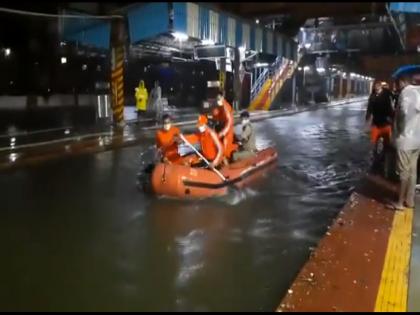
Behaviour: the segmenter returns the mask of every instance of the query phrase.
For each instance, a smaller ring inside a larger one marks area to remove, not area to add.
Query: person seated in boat
[[[158,130],[156,134],[156,145],[162,156],[162,162],[171,164],[172,163],[177,163],[181,161],[181,157],[178,153],[178,145],[179,141],[178,137],[181,131],[177,127],[172,125],[172,119],[168,114],[164,115],[162,120],[163,122],[162,129]]]
[[[201,144],[201,154],[211,163],[211,167],[218,167],[222,163],[224,155],[223,145],[219,138],[217,134],[213,129],[208,126],[208,118],[204,115],[200,115],[197,123],[198,133],[193,134],[185,136],[188,142],[193,145],[197,143]],[[205,162],[201,160],[199,156],[195,155],[194,154],[194,158],[189,158],[190,165],[195,166],[199,166],[204,165]]]
[[[212,116],[215,121],[221,123],[221,130],[218,134],[220,140],[222,141],[224,149],[224,161],[227,165],[227,161],[231,158],[232,154],[237,148],[237,146],[234,142],[234,112],[232,106],[226,100],[220,92],[217,96],[217,106],[213,110]]]
[[[255,135],[253,127],[250,121],[250,116],[248,111],[243,111],[240,116],[241,120],[242,129],[241,130],[241,134],[237,136],[238,141],[239,145],[239,150],[233,153],[233,161],[236,161],[244,159],[255,156],[257,151],[256,144]]]

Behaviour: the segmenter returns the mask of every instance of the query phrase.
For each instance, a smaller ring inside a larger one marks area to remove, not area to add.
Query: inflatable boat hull
[[[228,191],[229,187],[234,186],[239,188],[248,184],[259,177],[272,166],[274,166],[277,159],[277,153],[272,147],[258,152],[256,156],[233,163],[220,169],[227,181],[225,182],[214,172],[206,168],[194,168],[182,165],[170,165],[161,163],[156,165],[151,175],[151,184],[152,192],[158,195],[163,196],[182,198],[202,198],[225,195]]]

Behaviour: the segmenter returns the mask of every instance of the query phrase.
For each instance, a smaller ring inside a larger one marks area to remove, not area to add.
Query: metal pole
[[[234,62],[233,66],[234,82],[234,87],[233,85],[234,93],[234,103],[233,101],[234,110],[237,111],[239,110],[239,106],[241,95],[242,86],[240,76],[240,53],[238,48],[234,48]]]
[[[296,107],[296,76],[294,73],[293,77],[292,86],[292,106],[295,107]]]

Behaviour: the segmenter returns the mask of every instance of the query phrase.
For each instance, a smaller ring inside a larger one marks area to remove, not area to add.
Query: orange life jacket
[[[178,153],[178,146],[176,142],[175,141],[175,137],[180,134],[180,129],[175,126],[171,126],[171,128],[167,131],[162,129],[157,131],[156,136],[156,143],[158,148],[161,149],[163,156],[165,157],[172,162],[180,158],[179,154]]]
[[[224,149],[224,153],[225,157],[230,158],[233,151],[237,149],[237,145],[233,144],[234,138],[234,112],[232,107],[224,98],[223,102],[223,106],[217,106],[213,111],[213,117],[216,121],[220,121],[223,125],[223,129],[219,132],[218,136],[223,142]]]
[[[209,162],[213,162],[214,165],[217,166],[221,163],[224,153],[223,145],[218,137],[216,132],[212,129],[207,126],[206,130],[202,133],[198,132],[199,133],[191,134],[184,137],[192,144],[199,142],[201,146],[201,153]]]

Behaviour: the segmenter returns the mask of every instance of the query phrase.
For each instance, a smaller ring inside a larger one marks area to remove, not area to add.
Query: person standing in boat
[[[224,150],[223,145],[219,138],[217,134],[213,129],[208,126],[208,118],[204,115],[200,115],[197,123],[198,133],[185,136],[188,142],[189,142],[193,145],[197,143],[201,144],[201,152],[204,157],[211,163],[210,167],[218,167],[223,161],[224,154]],[[203,161],[195,154],[194,157],[189,159],[189,161],[192,165],[197,166],[197,163],[201,165]]]
[[[220,140],[222,141],[224,149],[224,161],[226,165],[229,158],[230,159],[232,155],[233,151],[237,150],[237,146],[234,142],[234,112],[232,106],[226,100],[220,92],[217,97],[217,107],[213,111],[213,119],[218,122],[220,122],[222,126],[222,130],[218,134]]]
[[[237,137],[239,141],[239,145],[240,147],[238,151],[233,153],[233,160],[236,161],[247,158],[255,156],[257,151],[256,144],[255,135],[253,127],[250,121],[250,117],[249,112],[245,111],[240,114],[241,120],[242,130],[241,134]]]
[[[163,117],[163,122],[162,129],[158,130],[156,134],[156,145],[162,156],[162,162],[171,164],[172,163],[177,163],[181,161],[181,157],[178,153],[178,141],[179,143],[178,137],[181,131],[177,127],[172,125],[172,121],[169,115],[165,114]]]

